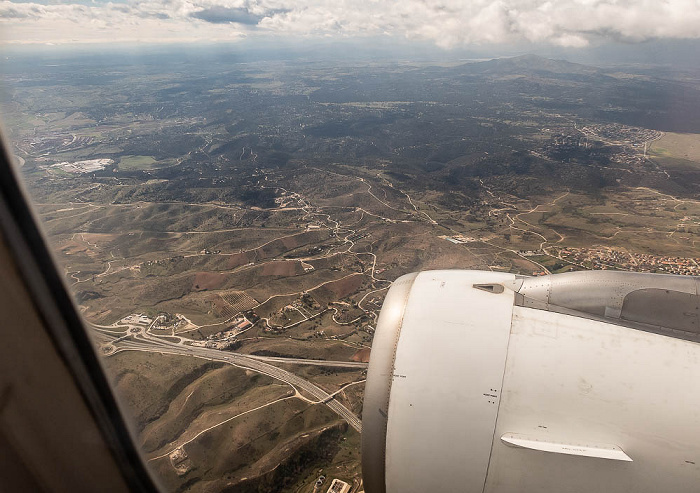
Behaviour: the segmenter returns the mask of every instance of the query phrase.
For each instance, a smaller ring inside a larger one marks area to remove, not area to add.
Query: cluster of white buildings
[[[111,159],[107,158],[100,158],[98,159],[94,159],[72,162],[63,162],[55,164],[49,166],[49,168],[57,168],[70,173],[88,173],[102,170],[107,166],[115,162]]]
[[[153,320],[147,316],[143,314],[131,314],[119,320],[123,324],[132,324],[148,326]]]

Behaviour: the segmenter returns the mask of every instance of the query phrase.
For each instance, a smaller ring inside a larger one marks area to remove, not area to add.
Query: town
[[[581,248],[569,247],[565,248],[547,248],[547,253],[565,261],[586,269],[599,269],[603,270],[610,269],[645,272],[675,274],[680,275],[700,275],[700,258],[689,258],[669,256],[663,256],[631,252],[624,250],[605,247]]]

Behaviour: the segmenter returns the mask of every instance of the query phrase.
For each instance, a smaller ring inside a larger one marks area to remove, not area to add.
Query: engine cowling
[[[530,278],[504,273],[453,270],[416,273],[398,278],[387,295],[377,325],[365,391],[362,444],[364,485],[367,493],[401,493],[456,490],[464,492],[579,491],[696,491],[700,475],[700,378],[700,346],[697,341],[698,281],[690,277],[606,272],[585,272]],[[666,304],[675,302],[668,324],[651,308],[654,303]]]

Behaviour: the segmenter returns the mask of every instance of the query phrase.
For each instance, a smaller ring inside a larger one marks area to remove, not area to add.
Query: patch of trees
[[[248,188],[241,192],[240,198],[243,203],[249,206],[264,208],[272,208],[276,205],[275,201],[276,195],[274,191],[268,188],[258,189],[254,189]]]

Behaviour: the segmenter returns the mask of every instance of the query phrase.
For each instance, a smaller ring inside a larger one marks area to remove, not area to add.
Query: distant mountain
[[[524,55],[510,58],[502,58],[481,62],[464,64],[459,67],[460,71],[466,74],[503,76],[508,75],[541,75],[545,74],[597,76],[605,74],[601,69],[594,67],[566,61],[550,59],[534,55]]]

